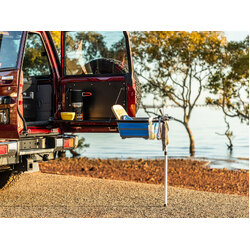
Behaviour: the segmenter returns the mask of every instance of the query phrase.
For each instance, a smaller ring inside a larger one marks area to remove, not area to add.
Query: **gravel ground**
[[[54,217],[96,218],[105,217],[109,218],[113,217],[120,218],[136,217],[145,218],[149,217],[166,218],[172,217],[177,218],[194,218],[199,217],[214,218],[249,217],[249,198],[245,196],[223,194],[208,192],[191,190],[173,187],[169,187],[168,192],[168,206],[163,208],[164,198],[164,185],[147,184],[131,182],[91,178],[48,174],[38,172],[32,173],[22,174],[18,180],[6,189],[0,191],[0,217],[41,217],[43,218]]]

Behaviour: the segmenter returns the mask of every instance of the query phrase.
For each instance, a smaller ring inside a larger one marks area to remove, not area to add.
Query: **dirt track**
[[[4,190],[0,191],[0,217],[89,217],[175,217],[249,217],[249,198],[244,196],[222,194],[189,190],[180,188],[169,187],[168,192],[169,198],[167,207],[163,208],[164,194],[164,185],[146,184],[122,181],[106,180],[91,178],[60,175],[46,174],[38,172],[36,173],[24,174],[11,186]]]

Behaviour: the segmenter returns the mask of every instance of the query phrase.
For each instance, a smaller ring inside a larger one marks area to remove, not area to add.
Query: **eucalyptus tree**
[[[189,150],[192,156],[195,152],[195,143],[192,131],[189,124],[192,112],[201,96],[203,89],[208,83],[209,77],[221,66],[221,54],[226,43],[226,39],[222,32],[216,32],[210,31],[206,32],[160,31],[154,31],[150,32],[132,32],[132,40],[133,50],[137,73],[143,80],[143,89],[145,94],[153,94],[155,99],[161,101],[166,99],[171,103],[176,105],[182,109],[183,113],[182,119],[176,119],[177,122],[183,124],[188,134],[190,143]]]
[[[229,142],[228,147],[232,152],[233,145],[232,141],[233,131],[230,130],[230,124],[227,118],[239,118],[242,123],[249,124],[249,36],[242,41],[234,41],[227,43],[224,49],[221,60],[222,62],[220,67],[210,76],[208,88],[212,96],[206,99],[207,104],[215,105],[221,109],[225,115],[224,119],[227,127],[225,134]]]

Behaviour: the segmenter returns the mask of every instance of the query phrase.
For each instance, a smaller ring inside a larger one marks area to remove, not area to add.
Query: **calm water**
[[[238,119],[230,119],[231,127],[234,133],[233,141],[234,147],[232,155],[230,155],[226,145],[227,141],[226,136],[221,136],[215,133],[224,133],[226,127],[221,111],[214,108],[202,107],[197,107],[193,112],[190,124],[195,139],[196,147],[196,158],[204,158],[212,161],[212,167],[225,168],[236,168],[249,169],[249,160],[241,160],[237,158],[249,158],[249,129],[247,125],[243,124],[242,125]],[[87,134],[79,134],[79,136],[84,136],[90,147],[82,150],[82,156],[86,156],[90,158],[118,158],[122,159],[131,158],[160,158],[164,156],[161,147],[161,141],[154,140],[154,141],[139,139],[121,139],[119,134]],[[184,126],[174,121],[169,122],[170,132],[169,131],[170,143],[168,149],[169,157],[189,157],[189,141]],[[177,108],[170,108],[165,110],[166,113],[177,118],[181,118],[181,110]],[[145,117],[146,116],[143,110],[139,110],[137,116]]]

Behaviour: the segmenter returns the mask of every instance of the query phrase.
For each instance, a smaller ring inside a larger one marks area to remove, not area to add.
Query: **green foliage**
[[[92,72],[88,72],[88,63],[94,60],[102,58],[110,58],[122,61],[126,64],[126,50],[125,39],[122,32],[117,32],[122,35],[118,37],[111,33],[105,36],[105,32],[83,31],[79,32],[67,32],[65,40],[66,56],[66,67],[69,72],[66,73],[71,74],[94,73]]]
[[[211,93],[215,95],[214,98],[207,98],[207,103],[216,105],[222,108],[223,112],[230,117],[236,117],[240,118],[241,122],[249,123],[249,36],[244,41],[236,42],[230,42],[225,46],[224,51],[222,55],[222,63],[218,69],[210,76],[208,88]]]
[[[48,57],[46,56],[46,52],[41,39],[39,35],[35,33],[29,33],[28,36],[25,49],[23,65],[23,70],[24,76],[33,76],[50,75],[50,69]]]
[[[194,154],[194,140],[189,125],[192,111],[200,97],[204,86],[208,84],[208,79],[211,75],[223,63],[221,54],[226,43],[226,40],[222,32],[190,32],[180,31],[174,32],[168,31],[136,32],[132,33],[132,40],[134,57],[137,65],[136,71],[144,80],[143,90],[145,94],[153,94],[155,99],[160,101],[167,100],[183,109],[183,119],[178,121],[184,125],[189,136],[190,142],[190,153]]]
[[[84,47],[86,59],[87,60],[89,61],[96,58],[98,56],[100,56],[106,58],[115,58],[115,54],[120,50],[124,51],[125,45],[125,40],[123,36],[121,39],[110,46],[108,46],[103,35],[100,33],[92,31],[81,31],[83,32],[78,32],[77,31],[76,36],[67,36],[66,42],[67,46],[70,51],[74,51],[77,43],[81,42],[82,40],[82,47]],[[55,45],[57,49],[59,56],[61,53],[61,31],[50,31],[52,37]]]
[[[54,42],[56,48],[60,59],[61,53],[61,31],[50,31],[50,33]]]
[[[190,112],[197,101],[200,95],[202,87],[207,83],[208,76],[216,69],[221,62],[221,50],[226,41],[221,32],[134,32],[132,36],[134,57],[138,65],[137,70],[140,76],[145,79],[144,89],[144,93],[152,93],[157,99],[161,100],[165,97],[184,109],[190,118]],[[193,89],[198,89],[198,92],[194,93]]]

